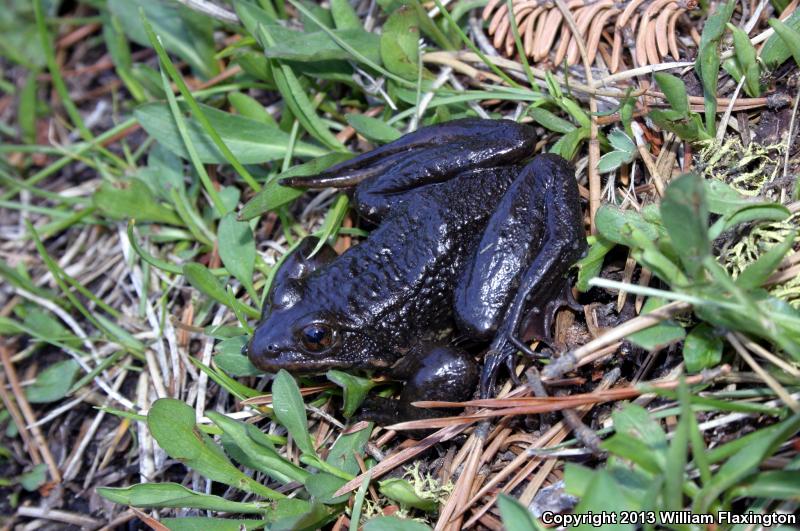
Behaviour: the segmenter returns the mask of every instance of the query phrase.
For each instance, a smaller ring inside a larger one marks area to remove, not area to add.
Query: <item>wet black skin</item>
[[[585,252],[586,244],[577,186],[572,167],[555,154],[531,157],[536,139],[532,127],[505,120],[464,119],[424,128],[315,176],[287,179],[283,184],[312,188],[337,187],[351,191],[357,213],[376,226],[367,239],[338,256],[327,244],[310,257],[318,241],[308,237],[288,256],[276,274],[263,314],[247,349],[251,362],[268,372],[284,369],[296,373],[323,372],[332,368],[378,370],[398,374],[408,382],[393,412],[400,418],[419,416],[407,403],[414,400],[463,400],[472,396],[477,387],[479,371],[472,357],[457,347],[420,342],[456,325],[456,336],[490,343],[479,382],[483,397],[491,394],[496,371],[517,349],[527,350],[518,338],[526,329],[541,337],[548,336],[553,310],[563,303],[568,268]]]

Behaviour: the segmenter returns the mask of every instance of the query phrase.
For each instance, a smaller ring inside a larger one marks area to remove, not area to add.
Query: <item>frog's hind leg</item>
[[[509,363],[514,351],[521,346],[528,350],[517,338],[526,311],[538,310],[542,320],[543,336],[548,334],[555,303],[560,301],[569,268],[586,250],[586,241],[578,191],[572,167],[561,157],[550,154],[537,156],[523,169],[504,195],[490,221],[475,255],[469,261],[455,295],[456,317],[460,326],[478,336],[493,337],[481,377],[481,395],[489,396],[498,368],[505,363]]]
[[[534,146],[536,138],[534,130],[529,126],[506,120],[465,119],[423,128],[384,146],[336,166],[317,176],[283,179],[282,184],[313,188],[335,187],[340,188],[356,187],[355,202],[359,212],[371,221],[377,223],[394,206],[411,195],[405,194],[425,185],[442,182],[468,170],[510,165],[528,157]]]

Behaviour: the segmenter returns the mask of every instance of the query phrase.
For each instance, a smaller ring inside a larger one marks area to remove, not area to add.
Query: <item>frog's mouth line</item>
[[[360,362],[353,362],[328,356],[316,358],[301,352],[283,352],[273,357],[255,354],[248,354],[250,361],[261,370],[268,372],[277,372],[282,369],[298,374],[308,374],[323,373],[330,369],[379,369],[388,367],[389,363],[382,360],[372,360],[368,363]]]

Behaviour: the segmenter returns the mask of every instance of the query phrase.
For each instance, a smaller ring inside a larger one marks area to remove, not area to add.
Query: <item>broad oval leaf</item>
[[[711,246],[708,234],[708,224],[709,214],[705,196],[705,190],[702,179],[699,175],[690,173],[682,176],[671,182],[666,191],[660,206],[662,221],[672,241],[681,246],[680,258],[690,277],[698,277],[701,273],[703,260],[710,255]]]
[[[383,25],[380,43],[380,50],[383,63],[390,72],[409,80],[416,80],[419,72],[419,40],[420,36],[419,21],[415,11],[409,6],[402,6],[394,11]]]
[[[141,221],[159,222],[179,226],[184,224],[173,210],[158,201],[149,187],[141,179],[133,178],[119,186],[104,182],[95,192],[92,198],[93,205],[110,218],[117,219],[134,219]]]
[[[273,400],[273,409],[278,420],[290,433],[298,447],[305,454],[315,456],[316,454],[308,429],[305,407],[300,391],[295,381],[289,373],[282,369],[276,376],[272,384]]]
[[[215,445],[211,439],[196,427],[195,410],[180,400],[164,398],[154,402],[147,415],[147,425],[153,437],[168,455],[210,479],[272,499],[284,498],[284,496],[265,487],[242,472],[230,462],[219,447]]]
[[[722,339],[718,336],[710,325],[706,323],[701,323],[689,332],[684,343],[683,355],[687,372],[692,373],[697,373],[704,369],[710,368],[718,365],[721,359],[723,348],[723,344]]]
[[[207,119],[237,159],[243,164],[256,164],[283,158],[286,154],[290,144],[290,136],[277,127],[239,115],[230,114],[205,105],[199,104]],[[149,103],[139,107],[134,111],[134,115],[146,131],[165,147],[174,153],[188,160],[189,156],[168,106],[164,103]],[[224,164],[228,162],[196,119],[189,117],[185,121],[189,137],[195,148],[201,162]],[[300,141],[294,144],[294,155],[300,157],[317,157],[328,153],[326,149]]]
[[[137,507],[178,508],[184,509],[191,508],[236,513],[259,513],[266,512],[268,504],[234,502],[218,496],[199,493],[191,490],[176,483],[168,482],[164,483],[150,483],[134,485],[130,487],[122,488],[98,487],[96,492],[107,499],[119,504]]]
[[[383,144],[391,142],[401,137],[402,133],[386,123],[385,121],[362,114],[346,114],[346,121],[360,134],[372,142]]]
[[[255,293],[252,282],[254,268],[256,256],[256,252],[253,234],[249,224],[245,222],[237,221],[235,212],[230,212],[221,219],[218,228],[218,248],[220,257],[225,267],[235,278],[239,280],[251,295]],[[254,297],[255,302],[259,299]]]
[[[109,9],[118,19],[126,35],[142,46],[149,47],[150,43],[141,20],[139,9],[144,10],[144,15],[152,25],[166,49],[182,58],[207,79],[219,73],[214,54],[212,19],[197,13],[177,3],[165,2],[158,0],[108,0],[107,4]]]
[[[72,359],[68,359],[52,364],[38,374],[34,383],[25,389],[25,394],[29,402],[34,403],[45,403],[57,401],[65,397],[80,370],[78,363]]]

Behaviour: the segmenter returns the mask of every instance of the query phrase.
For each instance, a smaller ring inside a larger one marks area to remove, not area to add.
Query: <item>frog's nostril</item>
[[[270,344],[267,346],[267,350],[271,352],[277,352],[278,348],[278,345],[276,344]]]

